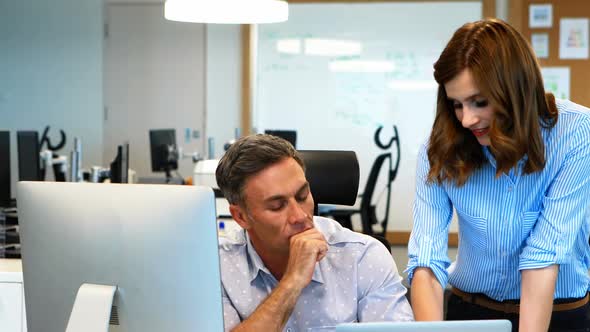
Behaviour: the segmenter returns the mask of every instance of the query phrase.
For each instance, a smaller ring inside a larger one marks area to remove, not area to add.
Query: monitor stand
[[[77,293],[70,317],[66,328],[66,332],[108,332],[110,316],[114,297],[117,287],[109,285],[86,284],[86,283],[81,285]]]

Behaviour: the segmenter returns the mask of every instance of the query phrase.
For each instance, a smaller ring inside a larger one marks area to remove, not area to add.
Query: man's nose
[[[288,216],[288,222],[292,224],[305,222],[308,218],[309,217],[307,213],[303,208],[298,202],[292,202],[289,207]]]

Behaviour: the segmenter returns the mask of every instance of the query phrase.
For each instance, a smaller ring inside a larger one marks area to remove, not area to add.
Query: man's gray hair
[[[216,179],[219,187],[223,194],[230,204],[235,204],[244,206],[245,200],[243,189],[247,179],[268,167],[286,158],[293,158],[305,171],[305,166],[299,154],[289,142],[281,138],[275,136],[263,134],[244,136],[232,144],[221,159],[216,170]]]

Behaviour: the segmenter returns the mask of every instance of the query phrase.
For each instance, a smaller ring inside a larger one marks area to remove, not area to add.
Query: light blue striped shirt
[[[508,173],[496,178],[496,163],[488,147],[482,147],[489,162],[473,173],[464,186],[458,187],[448,182],[438,185],[425,183],[430,168],[426,152],[426,145],[422,146],[418,160],[416,195],[414,205],[414,225],[409,245],[409,257],[408,270],[410,281],[415,267],[430,267],[443,287],[448,283],[469,293],[483,293],[496,300],[519,299],[521,290],[521,270],[547,267],[554,264],[560,265],[554,298],[577,298],[585,296],[590,286],[588,271],[590,264],[589,232],[590,226],[590,110],[569,101],[557,100],[559,116],[556,126],[550,129],[542,128],[542,135],[545,145],[546,167],[541,171],[523,176],[524,159]],[[447,253],[448,230],[454,208],[457,212],[459,224],[459,246],[456,261],[451,265]]]
[[[384,246],[372,237],[351,231],[330,219],[314,216],[314,225],[325,236],[329,248],[326,257],[316,264],[310,284],[304,288],[283,331],[305,331],[313,327],[333,327],[339,323],[383,321],[413,321],[413,313],[405,295],[407,291],[391,255]],[[241,230],[220,239],[220,251],[224,320],[225,331],[229,331],[251,315],[277,285],[278,281],[270,272],[252,245],[246,232]]]

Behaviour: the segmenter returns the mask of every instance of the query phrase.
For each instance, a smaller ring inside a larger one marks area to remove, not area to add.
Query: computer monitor
[[[114,160],[110,165],[110,183],[128,183],[129,153],[129,143],[122,144],[124,145],[119,145],[117,149],[117,155]]]
[[[17,138],[18,162],[19,181],[40,181],[42,180],[40,164],[40,146],[37,131],[17,131]]]
[[[11,174],[10,169],[11,165],[10,152],[10,131],[0,131],[0,207],[9,207],[11,200]]]
[[[109,328],[110,332],[201,331],[223,331],[223,321],[220,274],[214,194],[210,188],[194,186],[167,186],[155,185],[41,182],[21,182],[17,184],[22,251],[23,276],[28,331],[65,332],[76,293],[82,284],[117,285]]]
[[[360,323],[351,323],[336,325],[335,332],[428,332],[432,331],[443,332],[511,332],[511,322],[508,320],[465,320],[463,321],[442,321],[420,322],[382,322]]]
[[[283,138],[289,142],[296,148],[297,134],[298,133],[294,130],[265,130],[265,134],[267,134]]]
[[[178,161],[175,129],[154,129],[149,131],[151,159],[152,172],[165,172],[169,173],[169,171],[178,169]]]

